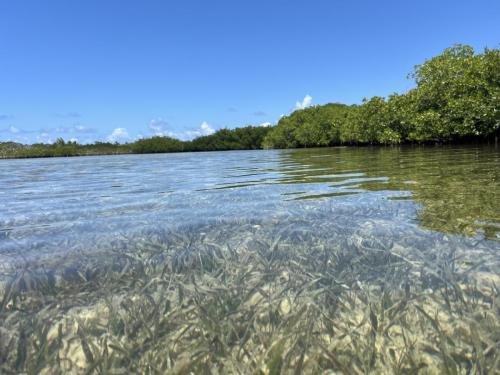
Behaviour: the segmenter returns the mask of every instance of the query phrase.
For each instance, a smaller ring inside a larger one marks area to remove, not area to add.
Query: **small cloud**
[[[11,116],[6,114],[0,114],[0,120],[6,120],[11,118]]]
[[[69,141],[72,142],[78,143],[78,138],[73,137],[72,139],[71,137]]]
[[[214,129],[205,121],[200,125],[201,133],[204,135],[211,135],[211,134],[215,133],[215,129]]]
[[[310,95],[306,95],[302,101],[303,102],[296,102],[295,109],[297,110],[304,109],[310,106],[311,106],[313,98]]]
[[[263,111],[256,111],[252,114],[255,116],[261,117],[266,116],[267,116],[267,113]]]
[[[155,119],[151,120],[149,127],[151,130],[156,131],[160,131],[164,129],[168,124],[169,123],[163,120],[164,119],[158,118],[160,119]]]
[[[57,133],[96,133],[97,131],[96,129],[85,127],[87,126],[79,125],[76,125],[72,126],[61,126],[57,128],[51,130],[55,131]]]
[[[258,126],[263,127],[268,127],[272,126],[271,122],[265,122],[263,123],[262,123]]]
[[[81,125],[74,125],[74,126],[70,128],[76,133],[83,133],[87,134],[92,133],[96,133],[97,131],[96,129],[89,127],[88,127]]]
[[[181,132],[173,133],[173,137],[183,140],[191,140],[198,137],[203,136],[207,136],[212,134],[215,133],[215,129],[207,122],[203,121],[199,128],[195,130],[189,130]]]
[[[46,132],[43,131],[35,137],[38,143],[45,143],[49,144],[53,143],[53,141],[49,134]]]
[[[239,111],[237,109],[233,107],[229,107],[227,110],[227,112],[229,112],[234,113]]]
[[[0,133],[19,134],[23,134],[36,133],[39,131],[31,131],[20,129],[12,125],[7,128],[0,129]]]
[[[155,136],[164,136],[178,139],[186,141],[197,137],[209,135],[213,134],[215,130],[208,122],[204,121],[197,129],[191,130],[174,131],[167,129],[171,124],[161,119],[155,119],[151,121],[148,127],[150,132]]]
[[[160,118],[161,119],[154,119],[150,121],[149,127],[150,131],[156,136],[163,136],[174,137],[174,133],[173,132],[168,130],[167,128],[169,124],[167,122]]]
[[[9,134],[5,137],[0,137],[0,143],[5,142],[14,142],[23,144],[27,144],[31,142],[30,141],[26,136],[24,136],[17,134]]]
[[[129,139],[129,135],[127,130],[124,128],[115,128],[111,134],[106,138],[109,142],[118,142],[123,141]]]
[[[79,143],[85,142],[87,143],[92,142],[95,140],[92,136],[92,139],[87,136],[82,139],[79,136],[89,135],[98,133],[96,129],[77,124],[73,126],[65,127],[43,128],[35,130],[28,130],[16,127],[17,126],[12,125],[6,128],[0,129],[0,134],[5,134],[10,139],[16,139],[21,140],[25,143],[51,143],[58,138],[62,138],[66,140],[74,138],[78,140]]]

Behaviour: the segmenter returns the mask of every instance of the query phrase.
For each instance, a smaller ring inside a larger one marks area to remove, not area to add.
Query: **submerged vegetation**
[[[327,104],[302,109],[282,118],[275,127],[251,126],[233,129],[222,129],[211,135],[199,137],[191,141],[183,141],[167,137],[152,137],[125,144],[96,142],[95,144],[81,145],[60,139],[53,144],[22,145],[12,142],[0,143],[0,158],[66,156],[129,153],[146,153],[196,151],[247,150],[263,148],[288,148],[345,145],[418,143],[443,143],[494,139],[500,135],[500,49],[485,49],[483,53],[475,54],[472,46],[458,45],[447,49],[441,54],[417,66],[411,75],[415,80],[417,86],[403,94],[393,94],[387,98],[379,97],[364,100],[361,105]]]
[[[377,225],[367,222],[348,237],[319,237],[315,226],[295,220],[279,226],[264,222],[214,223],[195,228],[178,228],[174,231],[146,233],[141,238],[116,240],[113,248],[93,260],[79,261],[55,272],[33,263],[12,272],[0,295],[0,371],[5,374],[61,374],[65,373],[110,374],[145,373],[149,374],[250,373],[427,374],[492,374],[500,371],[500,266],[496,251],[479,242],[464,252],[446,238],[436,238],[426,250],[415,250],[415,238],[408,237],[400,242],[384,241],[390,238],[402,238],[394,233],[377,234]]]

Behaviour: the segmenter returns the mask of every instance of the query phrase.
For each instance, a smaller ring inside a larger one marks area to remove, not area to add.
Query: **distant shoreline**
[[[201,149],[193,150],[187,149],[183,150],[156,152],[135,152],[131,150],[123,150],[111,152],[95,152],[62,154],[40,155],[4,155],[0,154],[0,160],[29,159],[68,157],[112,156],[127,155],[143,155],[166,154],[193,153],[213,152],[236,151],[294,150],[317,149],[344,148],[395,148],[402,147],[406,148],[423,147],[445,147],[462,146],[466,147],[481,146],[498,147],[499,144],[498,137],[497,138],[468,140],[451,142],[426,142],[414,143],[392,144],[388,145],[380,144],[358,144],[342,145],[324,146],[302,147],[274,149],[272,148],[235,148],[229,149],[205,150]],[[127,147],[131,144],[113,144],[112,147]],[[88,145],[77,145],[77,147],[85,147]],[[46,144],[47,147],[51,147],[54,145]],[[29,145],[21,145],[25,147],[29,147]],[[0,142],[0,151],[2,146]]]

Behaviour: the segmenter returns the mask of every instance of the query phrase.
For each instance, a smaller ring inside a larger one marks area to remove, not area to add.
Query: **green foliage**
[[[491,137],[500,133],[500,49],[487,49],[481,54],[475,54],[471,46],[457,45],[447,49],[441,54],[417,66],[411,76],[415,79],[416,87],[401,95],[395,94],[386,99],[381,97],[366,98],[360,106],[347,106],[339,104],[330,104],[299,110],[282,119],[264,140],[265,147],[283,148],[296,147],[326,146],[340,144],[396,144],[406,142],[448,142],[469,139]]]
[[[283,117],[267,136],[264,141],[264,147],[287,148],[291,148],[301,146],[307,147],[312,146],[329,146],[339,143],[342,124],[346,122],[347,117],[354,107],[352,107],[342,104],[334,103],[321,106],[316,106],[293,112],[291,115]]]
[[[498,111],[500,106],[500,50],[487,50],[482,54],[474,55],[473,47],[457,45],[444,51],[442,55],[437,56],[415,68],[413,75],[417,84],[413,98],[414,102],[413,107],[416,112],[412,131],[409,135],[409,140],[419,140],[430,138],[445,140],[481,135],[486,136],[497,132],[500,126],[500,115]]]
[[[184,142],[170,137],[164,137],[156,136],[151,138],[143,139],[138,140],[131,145],[133,152],[138,153],[158,153],[175,152],[179,152],[184,150]]]
[[[13,142],[8,142],[0,143],[0,158],[25,158],[48,157],[59,157],[108,154],[122,154],[132,152],[130,144],[117,144],[98,142],[91,144],[81,145],[74,142],[66,142],[61,138],[52,144],[43,144],[41,143],[29,145],[24,145]]]
[[[249,150],[262,148],[261,147],[264,137],[266,136],[270,129],[266,127],[260,127],[249,126],[245,127],[232,129],[221,129],[210,135],[196,138],[190,142],[186,142],[186,149],[190,151],[212,151],[235,150]]]

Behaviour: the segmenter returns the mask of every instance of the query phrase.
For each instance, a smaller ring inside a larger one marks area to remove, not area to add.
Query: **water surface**
[[[189,283],[204,285],[211,297],[215,283],[227,287],[224,306],[235,304],[234,311],[213,311],[215,321],[227,319],[238,311],[275,306],[277,316],[261,323],[264,331],[275,332],[275,340],[253,342],[259,331],[255,326],[245,328],[250,334],[232,333],[236,338],[218,337],[221,347],[214,358],[196,357],[201,344],[196,332],[215,328],[195,326],[207,311],[196,313],[190,322],[178,322],[177,329],[193,330],[182,347],[162,369],[174,369],[182,360],[211,370],[232,364],[238,372],[270,365],[276,345],[280,345],[280,366],[309,366],[300,349],[324,368],[385,369],[384,352],[355,364],[332,359],[319,348],[329,347],[338,333],[316,326],[317,336],[330,335],[327,341],[298,345],[303,334],[283,322],[306,303],[301,288],[322,296],[317,310],[296,318],[298,327],[328,313],[340,320],[343,312],[368,316],[355,324],[374,324],[373,314],[384,314],[384,293],[391,293],[394,304],[402,298],[428,308],[420,318],[433,317],[439,302],[447,312],[446,323],[453,314],[464,315],[452,302],[464,304],[469,298],[443,291],[476,287],[474,295],[491,308],[500,278],[500,150],[492,147],[466,147],[341,148],[110,156],[0,161],[0,278],[4,285],[2,314],[10,314],[20,308],[26,316],[35,317],[49,309],[52,324],[60,324],[61,314],[79,315],[72,310],[102,304],[104,290],[125,300],[136,293],[143,298],[148,288],[123,282],[122,276],[145,283],[170,275],[170,284],[162,292],[174,294],[169,303],[182,303],[179,290],[194,288],[188,305],[198,306],[201,292]],[[478,357],[448,360],[438,352],[444,349],[430,339],[428,346],[437,352],[420,360],[429,368],[443,366],[477,366]],[[389,345],[402,369],[412,369],[408,350],[398,341]],[[14,319],[3,326],[9,337],[19,340],[19,332],[29,330],[22,321]],[[89,357],[74,359],[67,350],[79,351],[67,343],[66,353],[73,371],[88,367]],[[245,264],[231,263],[245,258],[255,284],[233,275],[243,272]],[[48,294],[57,299],[79,296],[66,307],[52,306]],[[473,353],[477,348],[453,336],[461,353]],[[417,303],[417,296],[439,293],[444,300]],[[266,298],[274,294],[275,303],[251,300],[259,289]],[[500,330],[495,329],[482,350],[500,339]],[[103,333],[90,333],[96,347],[102,347]],[[122,359],[111,367],[140,370]],[[148,348],[136,356],[135,364],[144,363]],[[246,300],[236,299],[234,288],[245,290]],[[345,303],[345,294],[368,293]],[[496,366],[494,360],[482,359],[482,366]],[[172,337],[163,338],[174,354]],[[171,275],[183,275],[175,286]],[[106,333],[123,339],[123,332]],[[492,324],[498,329],[498,310]],[[53,366],[48,358],[40,366]],[[362,354],[367,348],[351,347]],[[299,279],[292,281],[292,270]],[[491,334],[491,325],[483,328]],[[424,355],[420,346],[415,352]],[[365,306],[357,311],[356,304]],[[237,340],[239,349],[233,352]]]

